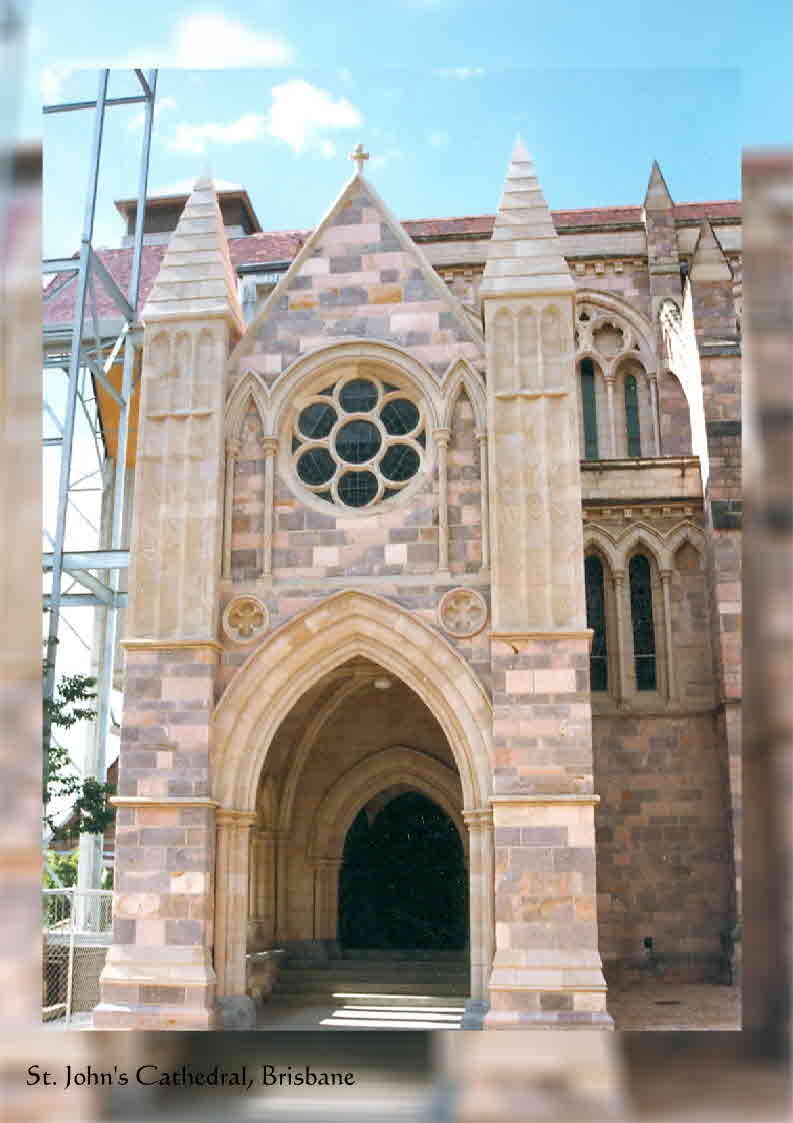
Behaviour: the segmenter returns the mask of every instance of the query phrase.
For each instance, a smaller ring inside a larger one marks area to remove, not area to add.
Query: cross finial
[[[369,159],[369,155],[365,150],[362,144],[358,143],[353,151],[349,154],[349,158],[356,164],[358,174],[362,173],[364,162]]]

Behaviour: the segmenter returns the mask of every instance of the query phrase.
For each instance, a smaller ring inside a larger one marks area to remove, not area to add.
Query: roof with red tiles
[[[235,269],[245,265],[290,262],[311,234],[310,229],[274,232],[263,232],[229,240],[230,256]],[[471,216],[407,220],[402,223],[410,237],[422,240],[465,238],[488,238],[492,233],[494,214]],[[642,223],[642,207],[626,206],[557,211],[551,213],[559,233],[583,227],[617,227]],[[706,217],[717,222],[740,221],[741,202],[728,200],[675,204],[674,211],[677,222],[694,222]],[[125,293],[130,273],[132,251],[130,247],[115,249],[101,249],[96,253]],[[158,272],[166,247],[164,243],[143,246],[141,269],[140,302],[142,306]],[[45,323],[52,326],[71,321],[75,285],[73,281],[45,305]],[[98,316],[114,319],[121,317],[119,311],[100,283],[96,287]],[[48,287],[57,288],[65,274],[54,276]]]

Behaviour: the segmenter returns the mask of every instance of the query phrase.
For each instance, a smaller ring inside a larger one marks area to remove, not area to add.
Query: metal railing
[[[88,1015],[99,1001],[99,978],[108,948],[112,942],[112,890],[83,890],[74,888],[42,890],[42,1020],[70,1026],[76,1014]]]

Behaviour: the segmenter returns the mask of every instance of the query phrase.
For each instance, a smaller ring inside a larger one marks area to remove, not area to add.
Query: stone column
[[[660,577],[662,585],[664,615],[665,657],[664,661],[666,674],[667,696],[669,702],[674,702],[677,696],[674,653],[673,648],[671,591],[670,585],[672,574],[672,570],[660,570]]]
[[[530,158],[519,141],[514,152],[491,241],[480,296],[483,302],[487,345],[492,581],[491,669],[493,681],[495,769],[492,800],[495,843],[495,950],[485,1028],[611,1028],[597,939],[592,743],[589,680],[590,631],[586,627],[574,335],[575,288]]]
[[[658,397],[657,376],[657,372],[648,372],[649,387],[650,391],[652,424],[653,428],[654,456],[660,457],[661,453]]]
[[[494,949],[493,924],[493,860],[492,809],[488,807],[463,811],[463,817],[469,832],[469,937],[470,959],[470,1001],[466,1013],[466,1018],[471,1027],[481,1028],[481,1019],[487,1008],[486,1003],[487,989]]]
[[[481,543],[482,571],[488,571],[490,567],[489,495],[488,476],[488,462],[487,433],[477,432],[476,436],[479,444],[480,456],[481,498]]]
[[[339,873],[343,863],[341,858],[321,858],[314,861],[314,940],[326,942],[337,939],[337,910]]]
[[[223,577],[231,578],[232,519],[233,515],[234,481],[237,456],[240,448],[240,440],[231,437],[226,443],[224,510],[223,547]]]
[[[624,570],[617,570],[612,575],[614,596],[617,642],[616,660],[617,664],[617,696],[618,709],[624,706],[627,693],[627,659],[632,648],[627,644],[625,629],[625,574]]]
[[[275,938],[275,896],[276,874],[275,866],[276,830],[264,828],[254,828],[252,832],[252,874],[250,884],[251,909],[250,926],[253,939],[257,949],[265,949],[271,947]]]
[[[448,514],[448,478],[447,465],[450,430],[445,428],[438,428],[433,431],[433,438],[437,447],[438,461],[438,573],[445,576],[449,574],[449,537]]]
[[[276,437],[266,437],[263,441],[263,449],[265,460],[265,478],[263,548],[262,575],[265,579],[270,579],[272,574],[273,528],[274,506],[274,467],[278,444]]]
[[[618,455],[617,450],[616,426],[614,400],[614,392],[615,376],[613,372],[609,372],[605,374],[605,379],[607,395],[607,403],[609,423],[609,436],[611,456],[616,459]]]
[[[221,1023],[226,1028],[252,1028],[254,1023],[253,1003],[246,993],[246,968],[247,932],[249,909],[249,878],[250,832],[256,814],[220,808],[217,812],[216,899],[217,908],[214,955],[217,984],[217,1002]]]

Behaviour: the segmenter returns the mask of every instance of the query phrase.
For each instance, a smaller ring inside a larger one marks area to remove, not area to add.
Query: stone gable
[[[265,305],[236,352],[238,358],[245,357],[245,365],[272,379],[302,354],[328,344],[353,338],[365,338],[392,343],[406,349],[440,378],[454,360],[462,357],[481,365],[482,351],[477,326],[392,216],[362,178],[356,177],[304,248]]]

